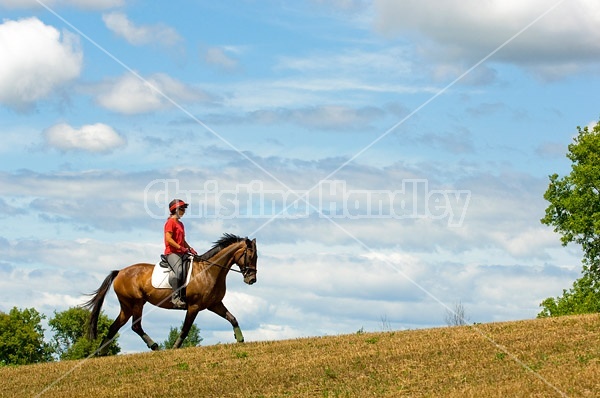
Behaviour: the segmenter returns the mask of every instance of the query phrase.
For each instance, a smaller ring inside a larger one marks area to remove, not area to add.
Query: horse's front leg
[[[195,307],[188,306],[185,319],[180,333],[173,346],[173,348],[180,348],[188,334],[199,311],[199,309]]]
[[[222,302],[215,304],[207,309],[224,318],[231,323],[234,331],[234,337],[238,343],[244,343],[244,338],[242,332],[236,319],[227,309]]]

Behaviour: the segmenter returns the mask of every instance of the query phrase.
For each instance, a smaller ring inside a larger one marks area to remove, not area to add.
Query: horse
[[[225,233],[211,249],[202,255],[193,257],[193,264],[191,277],[185,291],[187,305],[185,320],[179,335],[172,348],[181,347],[198,313],[206,309],[222,317],[231,323],[236,341],[240,343],[244,342],[244,337],[237,321],[222,302],[226,292],[226,277],[234,263],[238,265],[245,283],[252,286],[257,280],[257,255],[256,240]],[[120,311],[95,354],[104,355],[108,346],[119,330],[132,317],[132,330],[139,335],[149,348],[154,351],[160,348],[144,331],[141,324],[143,308],[146,302],[163,309],[176,309],[171,302],[172,289],[158,289],[153,287],[151,281],[154,264],[144,263],[137,263],[122,269],[111,271],[96,291],[91,294],[92,298],[82,306],[91,311],[88,323],[88,336],[93,342],[97,337],[97,326],[101,308],[108,290],[112,283],[120,305]]]

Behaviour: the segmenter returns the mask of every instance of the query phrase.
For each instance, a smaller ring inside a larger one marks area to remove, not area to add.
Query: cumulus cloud
[[[90,125],[85,125],[77,129],[65,123],[59,123],[49,128],[44,131],[44,138],[48,146],[64,151],[78,150],[96,153],[105,153],[110,152],[117,148],[124,146],[126,143],[125,139],[109,126],[101,123]]]
[[[164,74],[155,74],[147,78],[142,79],[132,74],[126,74],[116,81],[108,82],[102,85],[97,100],[101,106],[119,113],[132,114],[144,113],[167,108],[176,103],[200,102],[209,100],[210,96],[199,89],[191,88],[185,84]]]
[[[525,2],[496,0],[489,2],[451,0],[440,3],[434,0],[417,2],[378,0],[375,4],[375,29],[387,36],[405,35],[417,39],[418,47],[425,56],[442,61],[452,60],[473,63],[487,55],[528,25],[533,24],[494,56],[494,60],[512,63],[531,69],[550,78],[580,70],[583,63],[600,61],[600,33],[597,28],[600,18],[597,8],[597,3],[592,0],[581,0],[564,2],[538,20],[536,20],[554,5],[543,0],[537,0]]]
[[[51,95],[53,91],[79,76],[82,68],[83,56],[77,37],[66,31],[61,34],[56,28],[45,24],[36,18],[30,18],[15,21],[9,20],[0,25],[0,86],[0,103],[17,110],[27,110],[37,101]]]
[[[136,25],[124,14],[120,12],[113,12],[103,15],[103,20],[107,28],[118,36],[123,38],[131,44],[137,46],[151,44],[160,44],[168,47],[178,44],[182,39],[178,33],[172,28],[163,24],[149,25]]]

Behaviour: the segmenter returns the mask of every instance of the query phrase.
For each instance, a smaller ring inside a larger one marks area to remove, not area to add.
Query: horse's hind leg
[[[99,355],[106,355],[108,352],[108,347],[113,340],[117,333],[123,325],[125,325],[131,316],[131,312],[127,310],[122,306],[119,314],[115,320],[111,325],[107,334],[103,339],[97,351]]]
[[[149,348],[154,351],[158,350],[159,348],[158,344],[151,339],[150,336],[145,333],[143,329],[141,324],[143,309],[143,303],[141,304],[136,304],[133,306],[132,317],[133,315],[132,324],[132,330],[141,337],[148,347]]]
[[[231,323],[234,331],[234,337],[238,343],[244,343],[244,338],[242,332],[236,319],[227,309],[222,302],[215,304],[207,309],[224,318]]]

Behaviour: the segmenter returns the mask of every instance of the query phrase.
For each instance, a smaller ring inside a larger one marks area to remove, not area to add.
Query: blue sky
[[[580,275],[580,248],[560,246],[559,236],[539,222],[547,205],[543,198],[550,173],[568,174],[570,166],[565,154],[578,126],[594,125],[598,119],[599,7],[594,1],[493,1],[399,2],[388,0],[186,2],[185,6],[120,0],[0,0],[0,219],[3,254],[0,263],[0,309],[34,307],[49,316],[85,301],[83,294],[95,290],[108,272],[140,261],[155,262],[162,251],[162,206],[175,195],[190,200],[191,209],[184,219],[190,244],[202,252],[225,232],[256,238],[260,252],[258,284],[248,287],[232,273],[226,302],[250,341],[350,333],[358,330],[405,329],[444,326],[446,312],[461,301],[471,322],[487,322],[534,318],[543,299],[558,295]],[[143,326],[159,342],[183,319],[183,313],[147,308]],[[233,342],[230,324],[212,314],[201,314],[196,322],[207,344]],[[145,351],[144,343],[126,327],[120,334],[124,352]],[[118,315],[113,292],[104,307],[109,318]],[[293,202],[303,193],[309,202]]]

